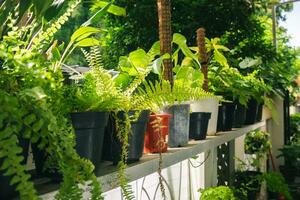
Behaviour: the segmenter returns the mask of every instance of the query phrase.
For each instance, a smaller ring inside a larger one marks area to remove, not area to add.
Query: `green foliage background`
[[[189,46],[196,46],[196,35],[195,31],[200,27],[205,27],[208,38],[218,37],[222,37],[222,43],[230,49],[232,49],[233,55],[228,53],[229,62],[230,66],[239,68],[239,63],[246,57],[262,57],[262,64],[253,68],[245,69],[240,71],[245,74],[256,70],[260,70],[259,76],[274,88],[283,90],[290,85],[291,81],[297,73],[293,67],[296,59],[294,50],[286,45],[288,38],[284,29],[280,29],[278,39],[279,47],[277,53],[272,42],[272,35],[271,30],[269,0],[255,0],[253,1],[239,0],[172,0],[172,28],[174,33],[177,32],[182,34],[187,38]],[[105,46],[102,50],[104,63],[107,68],[116,68],[119,56],[124,55],[137,48],[149,49],[154,42],[158,40],[158,25],[156,1],[144,0],[116,0],[117,4],[126,8],[127,17],[120,17],[107,15],[101,23],[106,29],[106,36],[103,42]],[[292,6],[288,4],[277,9],[278,18],[284,19],[283,10],[292,10]]]

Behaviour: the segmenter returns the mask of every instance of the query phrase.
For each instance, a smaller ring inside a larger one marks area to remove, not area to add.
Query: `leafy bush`
[[[290,130],[291,136],[290,141],[291,143],[295,143],[299,144],[300,142],[300,113],[296,113],[298,114],[291,115],[290,118]]]
[[[259,130],[255,130],[257,131],[252,131],[247,134],[245,140],[245,152],[251,153],[254,154],[266,154],[271,146],[270,137],[269,133]]]
[[[271,192],[279,193],[283,194],[286,199],[288,200],[292,200],[292,197],[289,191],[288,185],[286,183],[283,177],[280,173],[276,172],[268,172],[270,173],[265,173],[260,176],[261,181],[265,181],[267,186],[267,189]]]
[[[234,197],[234,192],[229,187],[225,186],[219,186],[217,187],[213,187],[202,190],[201,191],[201,195],[200,200],[213,200],[211,199],[218,200],[236,200],[235,195]]]

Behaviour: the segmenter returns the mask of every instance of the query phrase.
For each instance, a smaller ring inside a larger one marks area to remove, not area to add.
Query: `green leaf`
[[[175,33],[173,36],[173,40],[172,42],[178,45],[184,55],[190,57],[191,59],[192,57],[194,61],[200,66],[200,64],[198,60],[198,56],[192,52],[188,46],[187,46],[186,42],[187,42],[186,38],[182,35],[178,33]]]
[[[83,39],[76,43],[76,46],[81,47],[85,47],[98,46],[100,45],[100,41],[94,38],[87,38]]]
[[[42,120],[39,120],[33,124],[32,128],[34,132],[38,132],[42,127],[44,123],[45,122],[41,119]]]
[[[125,73],[124,72],[120,73],[115,79],[114,77],[114,81],[116,85],[116,86],[121,88],[124,89],[128,86],[132,79],[128,73]]]
[[[30,89],[26,89],[20,94],[24,95],[29,96],[33,98],[35,99],[33,100],[40,100],[45,98],[46,97],[48,96],[46,95],[41,87],[35,87]]]
[[[89,37],[90,35],[95,34],[100,32],[100,29],[94,27],[90,27],[89,26],[85,27],[81,27],[76,30],[72,35],[71,37],[71,41],[75,42],[78,41],[82,40]]]
[[[243,61],[239,63],[239,67],[242,69],[248,68],[250,67],[257,66],[261,64],[262,64],[262,62],[261,58],[260,58],[255,59],[247,57],[243,60],[241,60]]]
[[[138,69],[143,68],[141,69],[146,69],[150,62],[150,59],[146,52],[142,49],[139,49],[134,51],[129,54],[129,59],[132,64]]]
[[[84,26],[88,26],[93,23],[97,23],[99,22],[101,17],[106,13],[112,3],[107,4],[105,7],[104,7],[98,11],[91,17],[85,22],[81,25]]]
[[[68,2],[65,0],[55,0],[52,4],[46,11],[44,15],[45,19],[49,21],[59,14],[59,13],[63,7],[64,3]]]
[[[154,43],[151,48],[148,52],[149,53],[147,53],[150,57],[152,61],[156,56],[160,56],[160,41],[158,41]]]
[[[97,0],[99,1],[95,1],[93,6],[92,6],[91,10],[94,11],[100,8],[104,8],[106,6],[110,5],[107,11],[112,14],[119,16],[126,16],[126,10],[123,8],[105,1],[101,1]]]
[[[153,73],[160,75],[162,75],[162,68],[163,60],[161,57],[153,61],[152,68]]]
[[[24,124],[30,126],[36,119],[36,118],[35,114],[31,114],[27,116],[26,116],[24,120]]]
[[[214,53],[214,57],[217,62],[222,66],[227,67],[229,67],[229,65],[228,65],[226,57],[221,53],[217,50],[215,48]]]
[[[35,10],[36,17],[37,16],[43,15],[41,14],[43,13],[49,8],[53,1],[54,0],[32,0]]]
[[[119,63],[118,65],[120,69],[124,72],[126,72],[131,76],[137,76],[138,74],[138,72],[136,68],[132,66],[132,64],[129,59],[129,58],[125,56],[121,56],[119,59]]]

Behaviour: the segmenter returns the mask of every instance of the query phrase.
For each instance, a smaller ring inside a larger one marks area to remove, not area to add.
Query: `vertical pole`
[[[208,58],[207,51],[205,45],[205,29],[203,28],[199,28],[197,31],[197,43],[199,51],[199,61],[201,64],[201,70],[204,76],[204,82],[202,86],[203,90],[208,91]]]
[[[277,27],[277,23],[276,16],[277,18],[276,13],[276,5],[273,5],[272,8],[272,26],[273,40],[273,44],[276,50],[277,50],[277,35],[276,31]]]
[[[160,51],[162,56],[163,55],[167,53],[171,56],[172,54],[172,41],[171,20],[171,0],[157,0],[158,13],[159,25]],[[165,80],[169,80],[173,85],[173,75],[172,58],[168,58],[170,59],[165,59],[163,62],[164,68],[163,73],[163,77]]]

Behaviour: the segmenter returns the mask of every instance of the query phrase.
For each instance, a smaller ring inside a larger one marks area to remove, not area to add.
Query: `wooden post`
[[[203,28],[199,28],[197,31],[197,43],[199,51],[199,61],[201,64],[201,70],[204,75],[204,82],[202,88],[206,91],[208,91],[208,58],[207,51],[205,45],[205,29]]]
[[[158,13],[159,25],[160,51],[162,56],[163,55],[167,53],[171,56],[172,54],[172,41],[171,20],[171,0],[157,0]],[[164,68],[163,73],[163,77],[165,80],[169,80],[173,85],[173,75],[172,58],[168,58],[170,59],[165,59],[163,62]]]

